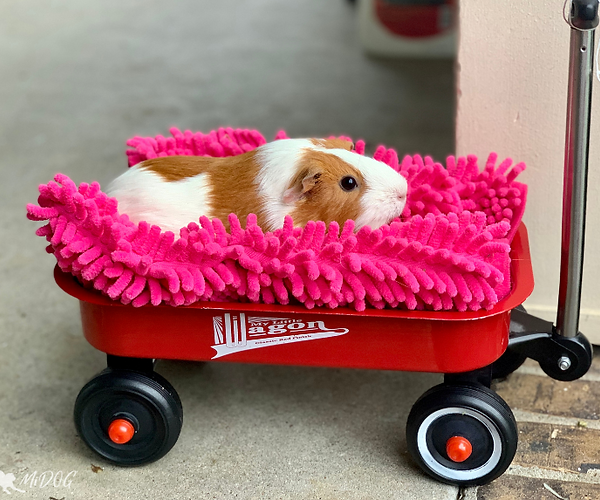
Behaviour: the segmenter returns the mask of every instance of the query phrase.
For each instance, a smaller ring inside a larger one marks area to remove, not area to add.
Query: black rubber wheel
[[[516,423],[512,412],[506,403],[494,392],[483,386],[441,384],[429,390],[414,404],[407,421],[406,434],[408,448],[413,458],[424,471],[438,481],[458,485],[480,485],[488,483],[502,474],[512,462],[517,448],[518,434]],[[448,441],[456,436],[468,441],[473,448],[469,456],[461,461],[452,460],[447,452]]]
[[[182,427],[182,408],[180,399],[173,387],[161,376],[156,373],[147,374],[126,370],[115,370],[107,369],[87,383],[80,392],[75,403],[74,416],[77,432],[89,447],[105,459],[118,465],[133,466],[152,462],[164,456],[176,443]],[[118,444],[109,436],[109,428],[115,420],[125,420],[135,432],[126,443]]]

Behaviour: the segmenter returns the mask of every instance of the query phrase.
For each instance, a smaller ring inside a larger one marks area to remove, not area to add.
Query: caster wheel
[[[572,338],[554,337],[553,341],[556,346],[554,353],[539,362],[540,367],[547,375],[556,380],[565,381],[571,381],[579,379],[588,372],[593,360],[593,349],[587,338],[580,333]],[[567,363],[564,368],[560,366],[562,362]]]
[[[414,459],[423,470],[438,481],[458,485],[479,485],[486,484],[499,476],[508,468],[516,452],[518,437],[517,426],[512,412],[506,403],[492,391],[483,386],[454,385],[442,384],[427,391],[414,405],[408,418],[406,432],[408,448]]]
[[[182,408],[180,400],[174,388],[162,377],[156,373],[146,374],[133,371],[107,369],[86,384],[80,392],[75,403],[74,416],[77,431],[87,445],[94,451],[107,460],[119,465],[128,466],[140,465],[154,461],[165,455],[176,444],[182,425]]]

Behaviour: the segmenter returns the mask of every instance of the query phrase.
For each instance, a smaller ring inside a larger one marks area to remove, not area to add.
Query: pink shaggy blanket
[[[359,311],[369,307],[472,311],[491,308],[510,291],[510,243],[523,214],[528,187],[514,180],[525,167],[508,159],[496,166],[497,156],[491,153],[482,172],[475,156],[447,159],[445,168],[428,157],[407,156],[400,162],[394,150],[380,146],[373,155],[407,178],[409,188],[407,204],[402,218],[375,230],[365,227],[355,233],[353,221],[347,221],[341,229],[337,223],[310,222],[303,228],[295,228],[289,216],[283,228],[266,234],[256,225],[256,216],[249,215],[244,230],[238,218],[231,214],[229,233],[219,219],[199,218],[200,225],[191,223],[180,231],[180,237],[145,223],[133,224],[125,214],[119,214],[116,200],[103,193],[98,183],[75,185],[66,175],[58,174],[53,182],[39,186],[38,205],[27,205],[28,219],[48,222],[36,232],[50,243],[46,251],[54,254],[61,269],[76,276],[85,286],[95,288],[115,300],[138,307],[148,304],[188,305],[198,301],[247,301],[287,304],[294,300],[310,308],[324,305],[328,307],[349,306]],[[224,128],[205,134],[171,129],[172,137],[134,138],[128,141],[129,165],[157,156],[174,155],[232,156],[255,148],[267,141],[258,131]],[[364,155],[364,142],[356,142],[356,153]],[[286,138],[285,132],[279,132],[275,139]]]

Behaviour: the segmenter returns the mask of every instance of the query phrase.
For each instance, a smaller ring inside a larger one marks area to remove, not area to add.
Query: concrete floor
[[[0,5],[0,197],[2,208],[0,250],[0,471],[16,476],[14,498],[96,499],[151,498],[362,499],[457,499],[458,488],[436,483],[417,470],[406,453],[404,423],[413,401],[441,379],[438,375],[222,364],[160,363],[157,368],[177,389],[184,404],[184,427],[176,447],[158,463],[128,470],[107,464],[87,449],[75,432],[72,420],[73,403],[80,388],[106,364],[103,354],[94,350],[82,337],[77,302],[59,290],[52,280],[53,258],[44,253],[45,242],[34,235],[36,225],[25,220],[25,204],[37,199],[37,186],[62,171],[77,182],[97,180],[104,185],[125,168],[124,143],[130,136],[166,133],[170,125],[204,131],[223,125],[257,128],[270,138],[282,127],[292,136],[315,136],[342,133],[367,140],[372,147],[381,142],[403,153],[424,152],[440,159],[453,151],[453,67],[451,62],[374,60],[364,57],[357,42],[352,4],[341,0],[174,1],[156,1],[4,0]],[[23,481],[36,471],[54,480],[48,485]]]

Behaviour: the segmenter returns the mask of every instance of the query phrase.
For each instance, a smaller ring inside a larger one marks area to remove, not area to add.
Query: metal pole
[[[578,335],[579,323],[583,267],[589,144],[590,134],[591,96],[592,89],[594,58],[594,30],[598,24],[598,0],[572,0],[570,18],[571,32],[565,158],[564,170],[561,263],[557,323],[557,335],[570,338]]]

